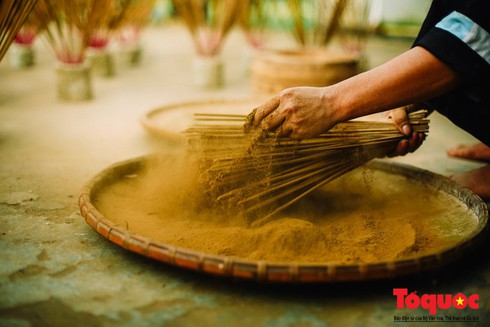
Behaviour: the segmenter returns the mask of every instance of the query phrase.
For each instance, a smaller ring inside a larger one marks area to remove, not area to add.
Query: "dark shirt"
[[[462,81],[461,85],[449,93],[426,102],[429,108],[437,110],[459,126],[486,144],[490,146],[490,0],[434,0],[413,46],[420,46],[426,49],[439,59],[457,72]]]

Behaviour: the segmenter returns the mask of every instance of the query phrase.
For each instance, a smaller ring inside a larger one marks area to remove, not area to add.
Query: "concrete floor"
[[[318,286],[268,286],[219,279],[173,268],[126,251],[108,242],[89,227],[78,213],[77,196],[81,186],[95,174],[112,163],[157,151],[175,151],[172,146],[155,140],[139,124],[140,117],[156,107],[181,101],[215,98],[242,98],[250,96],[249,78],[243,70],[245,48],[242,35],[237,32],[232,34],[224,49],[227,73],[226,87],[217,91],[204,91],[193,88],[191,77],[192,46],[184,30],[174,26],[152,27],[144,37],[145,56],[141,66],[132,68],[118,66],[117,76],[109,79],[95,77],[95,100],[73,104],[56,99],[53,55],[40,43],[36,43],[37,65],[29,70],[18,70],[11,67],[7,56],[0,66],[0,326],[381,326],[392,325],[394,315],[427,315],[425,310],[397,310],[392,288],[406,288],[422,293],[480,294],[480,309],[476,311],[446,312],[456,315],[476,314],[484,324],[490,322],[490,265],[483,249],[476,250],[457,263],[436,272],[400,279],[376,282]],[[437,114],[432,117],[431,133],[427,141],[417,153],[394,160],[405,162],[445,175],[478,167],[478,163],[446,158],[445,148],[461,143],[474,143],[474,139]],[[372,39],[369,44],[369,64],[373,67],[409,47],[408,41]]]

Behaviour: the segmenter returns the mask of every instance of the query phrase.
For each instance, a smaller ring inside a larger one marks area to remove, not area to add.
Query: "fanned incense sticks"
[[[118,40],[120,44],[126,47],[138,47],[139,45],[142,30],[149,24],[151,16],[155,6],[156,0],[134,0],[130,1],[127,1],[125,10],[118,33]]]
[[[93,34],[108,14],[112,9],[112,1],[82,0],[73,1],[71,0],[40,0],[33,10],[36,17],[42,24],[44,35],[47,42],[54,51],[59,62],[70,64],[78,64],[84,62],[85,58],[85,53]]]
[[[198,55],[203,56],[214,56],[220,53],[224,40],[239,17],[240,1],[236,0],[212,0],[208,1],[200,0],[171,0],[190,33],[192,37]]]
[[[17,34],[24,22],[35,5],[38,0],[2,0],[0,3],[0,61],[1,61]]]
[[[215,205],[228,211],[238,209],[250,220],[267,219],[327,183],[377,157],[383,157],[392,150],[405,136],[396,129],[391,121],[370,121],[354,120],[339,124],[326,133],[312,139],[298,140],[278,137],[273,133],[248,129],[250,122],[246,115],[204,114],[195,114],[196,123],[186,131],[190,149],[198,158],[201,183],[208,197]],[[409,114],[414,133],[428,133],[428,122],[425,111],[419,111]]]
[[[306,2],[299,0],[289,0],[287,1],[292,17],[294,26],[292,32],[297,42],[302,46],[324,46],[328,44],[337,30],[344,11],[350,0],[319,0],[310,2]]]
[[[265,32],[268,18],[274,11],[276,6],[274,4],[278,1],[253,0],[255,1],[243,1],[239,13],[238,23],[242,29],[245,35],[247,41],[250,46],[255,49],[260,49],[264,47],[265,39]]]

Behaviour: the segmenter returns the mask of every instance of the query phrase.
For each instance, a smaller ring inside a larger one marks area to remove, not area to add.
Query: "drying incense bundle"
[[[151,16],[155,6],[156,0],[133,0],[128,2],[127,0],[124,14],[121,21],[118,36],[118,41],[125,46],[139,46],[140,37],[143,29],[149,24]]]
[[[130,0],[125,2],[125,6],[126,8],[123,17],[121,25],[124,26],[131,25],[140,28],[144,28],[149,23],[151,15],[154,9],[157,0]]]
[[[275,8],[274,4],[278,1],[253,0],[249,1],[242,1],[239,13],[238,23],[244,32],[247,42],[255,49],[259,49],[263,48],[265,41],[265,31],[268,18],[274,12]]]
[[[370,121],[354,120],[339,124],[327,132],[311,139],[299,140],[277,137],[274,133],[249,129],[250,123],[248,116],[240,115],[212,114],[195,114],[196,123],[186,131],[191,152],[198,158],[201,183],[206,194],[214,205],[227,211],[238,209],[250,220],[261,218],[265,219],[284,209],[321,186],[377,157],[383,157],[395,148],[404,137],[390,121]],[[425,110],[409,114],[414,133],[428,133],[428,122]]]
[[[324,46],[328,44],[337,31],[343,13],[350,0],[319,0],[308,2],[300,0],[288,0],[288,5],[293,21],[293,35],[298,43],[302,46]]]
[[[79,64],[84,62],[85,58],[85,53],[90,41],[97,29],[108,15],[113,8],[112,1],[82,0],[73,1],[71,0],[39,0],[34,9],[34,14],[39,22],[42,22],[42,28],[46,40],[54,51],[59,62],[69,64]]]
[[[109,44],[112,34],[120,28],[128,7],[133,2],[130,0],[104,0],[106,4],[96,27],[92,32],[89,42],[89,47],[93,49],[105,49]]]
[[[0,3],[0,62],[7,50],[15,38],[18,32],[27,18],[37,1],[38,0],[2,0]]]
[[[211,0],[207,1],[201,0],[171,0],[174,6],[185,24],[191,35],[198,55],[210,57],[218,55],[221,51],[224,40],[239,17],[240,1],[236,0]]]
[[[349,0],[344,10],[336,33],[340,44],[345,50],[351,53],[361,54],[364,51],[368,37],[373,32],[374,27],[371,23],[369,17],[373,6],[371,1],[367,0]]]

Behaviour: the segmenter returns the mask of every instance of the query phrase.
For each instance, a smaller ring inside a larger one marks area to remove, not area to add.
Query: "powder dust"
[[[113,178],[103,181],[94,193],[93,204],[110,221],[137,234],[161,242],[197,251],[246,259],[288,263],[368,263],[413,257],[436,252],[451,246],[470,235],[477,225],[477,220],[473,213],[456,199],[424,184],[404,177],[366,168],[356,169],[306,197],[265,224],[253,227],[239,215],[223,215],[207,205],[203,190],[195,180],[195,167],[183,156],[168,155],[146,161],[140,169],[121,171]]]

